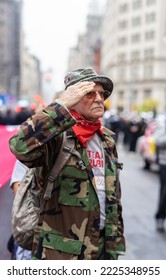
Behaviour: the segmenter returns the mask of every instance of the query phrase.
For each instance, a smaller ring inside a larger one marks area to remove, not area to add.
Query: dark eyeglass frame
[[[101,98],[105,100],[106,99],[107,99],[110,94],[108,90],[100,90],[98,91],[92,91],[87,93],[86,95],[87,99],[95,99],[96,95],[96,93],[99,93]]]

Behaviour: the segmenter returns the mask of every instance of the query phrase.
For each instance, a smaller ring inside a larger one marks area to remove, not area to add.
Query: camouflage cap
[[[107,92],[105,99],[107,99],[111,94],[113,90],[113,82],[107,77],[99,75],[95,72],[93,68],[79,68],[68,73],[65,77],[64,81],[65,85],[65,89],[69,86],[74,84],[80,81],[93,81],[102,85],[104,90],[108,91]]]

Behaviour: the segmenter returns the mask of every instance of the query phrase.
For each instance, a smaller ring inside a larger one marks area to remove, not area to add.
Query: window
[[[151,14],[147,14],[145,19],[146,21],[146,23],[150,23],[155,21],[156,15],[155,13],[149,13]]]
[[[137,97],[138,95],[138,91],[136,90],[132,90],[131,93],[131,97],[130,95],[132,103],[136,103]]]
[[[142,1],[140,0],[133,0],[133,9],[137,9],[141,7],[142,5]]]
[[[124,81],[125,80],[126,72],[124,67],[119,67],[118,70],[118,80],[120,81]]]
[[[123,13],[127,11],[128,9],[128,4],[126,3],[121,5],[120,5],[119,9],[120,13]]]
[[[126,54],[125,53],[122,53],[118,54],[118,61],[121,62],[125,61],[126,59]]]
[[[124,91],[119,91],[118,94],[118,99],[123,100],[124,98]]]
[[[147,5],[152,5],[156,3],[156,0],[147,0],[146,3],[147,1]]]
[[[133,51],[131,54],[131,60],[136,60],[140,59],[140,52],[138,51]]]
[[[119,45],[125,45],[127,42],[127,37],[123,37],[119,38]]]
[[[127,28],[128,24],[127,20],[122,20],[124,21],[120,21],[118,25],[119,25],[119,29],[123,29]]]
[[[145,49],[144,53],[144,57],[145,59],[150,58],[152,58],[154,55],[154,50],[151,48],[147,49]]]
[[[132,26],[139,26],[141,23],[141,17],[136,17],[132,19]]]
[[[149,65],[145,65],[144,70],[144,77],[145,79],[149,79],[152,78],[153,72],[153,67],[150,63]]]
[[[137,43],[140,42],[141,37],[140,34],[134,34],[133,36],[132,34],[131,40],[133,43]]]
[[[144,92],[144,99],[148,99],[151,98],[151,90],[149,89],[145,89]]]
[[[131,81],[134,81],[138,79],[139,77],[139,67],[137,66],[133,66],[131,69]]]
[[[155,37],[155,33],[152,29],[152,31],[149,31],[145,33],[145,40],[150,40],[154,38]]]

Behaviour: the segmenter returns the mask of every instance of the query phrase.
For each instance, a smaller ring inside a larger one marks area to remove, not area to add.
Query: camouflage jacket
[[[50,200],[43,202],[43,206],[40,215],[39,222],[34,239],[33,250],[33,259],[84,259],[89,260],[97,259],[99,248],[99,235],[100,209],[94,177],[85,148],[75,138],[75,149],[79,152],[87,169],[81,170],[75,157],[71,155],[67,163],[54,182],[54,186]],[[42,111],[34,115],[21,125],[18,134],[13,136],[10,140],[10,149],[20,161],[29,167],[38,167],[42,166],[43,172],[43,182],[48,175],[50,169],[53,165],[61,145],[63,132],[66,131],[66,137],[75,137],[71,127],[75,124],[75,120],[65,108],[58,103],[54,102],[48,106]],[[105,158],[105,163],[106,219],[104,245],[107,253],[111,259],[117,259],[117,255],[121,252],[125,251],[125,242],[123,232],[123,226],[120,183],[117,179],[118,168],[117,155],[114,141],[109,130],[103,128],[104,135],[100,136]]]

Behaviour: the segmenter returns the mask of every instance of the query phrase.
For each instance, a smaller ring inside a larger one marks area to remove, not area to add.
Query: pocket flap
[[[83,242],[78,240],[74,240],[60,236],[59,236],[52,234],[48,233],[44,236],[43,243],[43,247],[52,249],[56,250],[60,250],[62,252],[66,253],[77,254],[77,255],[81,253],[81,250]]]

